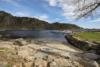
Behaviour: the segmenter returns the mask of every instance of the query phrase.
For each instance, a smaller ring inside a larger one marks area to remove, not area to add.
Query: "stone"
[[[18,45],[17,48],[16,45],[10,44],[10,45],[14,47],[8,48],[10,51],[5,53],[1,52],[0,53],[0,58],[1,60],[0,60],[2,63],[2,60],[7,62],[10,62],[13,66],[11,67],[98,67],[98,63],[94,60],[98,58],[98,56],[94,54],[90,53],[81,52],[83,53],[80,52],[82,51],[77,52],[78,50],[74,48],[70,47],[67,47],[69,46],[60,43],[59,46],[54,46],[59,44],[55,43],[49,43],[49,45],[45,44],[46,45],[42,45],[38,43],[33,43],[25,45],[24,45],[25,43],[21,46]],[[27,40],[21,39],[18,40],[18,38],[17,41],[21,42],[24,41],[25,41]],[[10,49],[15,48],[16,47],[15,51]],[[12,53],[14,52],[17,52],[17,54]],[[14,40],[11,42],[15,42],[16,40]],[[71,50],[73,49],[76,51]],[[2,44],[6,44],[4,43],[2,43]],[[5,40],[4,42],[6,42]],[[63,47],[61,46],[63,45]],[[1,45],[1,42],[0,43]]]
[[[97,55],[93,53],[86,53],[82,55],[85,56],[83,57],[93,60],[95,60],[99,58],[99,55]]]
[[[15,39],[14,45],[23,46],[28,44],[28,42],[23,39],[17,39],[16,41]]]

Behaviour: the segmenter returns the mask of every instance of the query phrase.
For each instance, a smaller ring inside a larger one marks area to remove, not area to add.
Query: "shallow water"
[[[53,30],[8,30],[4,31],[1,31],[0,33],[1,33],[7,36],[13,37],[17,38],[15,37],[19,38],[23,38],[21,37],[26,38],[30,38],[42,40],[46,40],[57,41],[66,41],[65,36],[64,38],[64,33],[59,31]]]

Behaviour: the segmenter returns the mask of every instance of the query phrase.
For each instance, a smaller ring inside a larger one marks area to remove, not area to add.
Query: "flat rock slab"
[[[94,60],[98,58],[95,54],[88,53],[84,53],[84,52],[80,50],[70,46],[61,42],[50,42],[34,41],[29,41],[22,39],[21,40],[17,40],[18,41],[22,41],[25,42],[25,45],[19,46],[21,45],[16,45],[20,43],[14,44],[16,41],[16,40],[8,41],[2,41],[0,44],[0,48],[8,48],[7,50],[2,52],[1,50],[0,54],[0,58],[4,58],[0,60],[1,62],[4,61],[8,63],[3,65],[5,65],[10,64],[11,66],[12,67],[99,67],[97,62]],[[89,56],[91,55],[92,57]]]

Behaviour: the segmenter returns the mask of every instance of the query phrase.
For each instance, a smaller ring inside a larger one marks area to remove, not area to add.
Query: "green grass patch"
[[[92,42],[96,41],[94,42],[99,42],[100,44],[100,32],[76,32],[78,33],[74,33],[74,37],[78,37],[78,38],[88,41]]]
[[[5,48],[0,48],[0,52],[7,51],[9,49]]]

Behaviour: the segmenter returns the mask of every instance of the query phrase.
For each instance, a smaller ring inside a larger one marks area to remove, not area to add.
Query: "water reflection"
[[[66,41],[64,37],[64,33],[53,30],[8,30],[0,32],[1,33],[2,33],[11,37],[19,37],[32,38],[37,39],[50,40],[55,40],[62,41]]]

